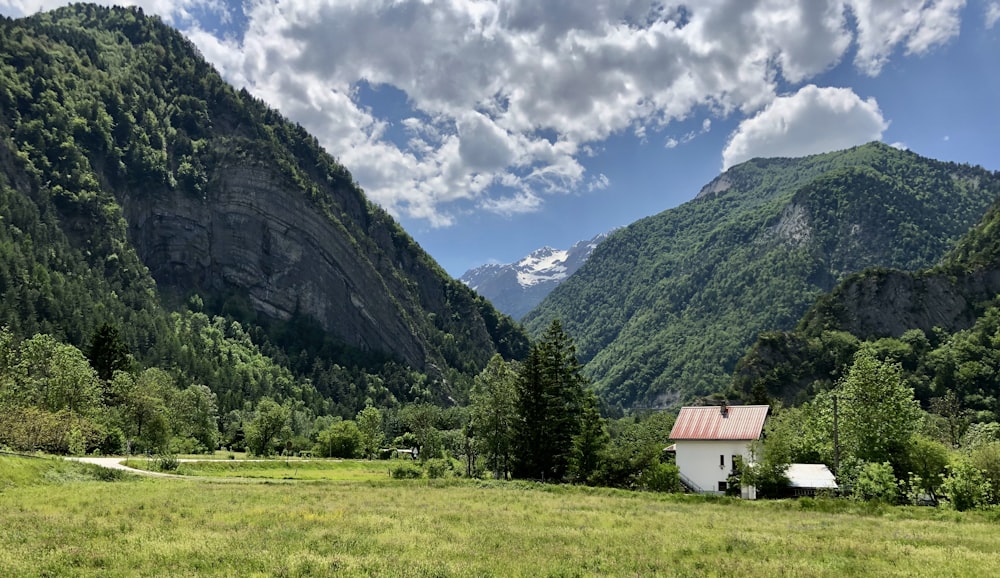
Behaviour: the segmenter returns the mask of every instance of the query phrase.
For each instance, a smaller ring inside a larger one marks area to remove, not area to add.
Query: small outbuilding
[[[789,481],[789,491],[792,496],[814,496],[821,491],[836,491],[838,487],[835,477],[825,464],[804,464],[794,463],[789,465],[785,473]]]

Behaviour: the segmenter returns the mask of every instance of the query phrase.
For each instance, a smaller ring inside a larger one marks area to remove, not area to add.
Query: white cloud
[[[901,150],[905,150],[903,151],[909,150],[909,146],[904,142],[900,141],[897,141],[890,144],[891,147]]]
[[[988,29],[992,29],[993,27],[1000,18],[1000,2],[992,2],[986,6],[985,21],[985,27]]]
[[[479,204],[480,208],[488,211],[506,216],[511,216],[515,214],[529,213],[537,211],[542,206],[542,200],[537,196],[529,192],[520,192],[514,195],[496,198],[487,198],[482,200]]]
[[[588,192],[592,192],[596,190],[603,190],[607,188],[610,184],[610,180],[605,174],[601,173],[596,176],[592,178],[588,184],[587,188]]]
[[[658,0],[440,0],[245,0],[242,9],[249,25],[239,40],[215,37],[195,21],[198,12],[215,11],[224,21],[236,4],[223,0],[141,0],[133,2],[181,27],[228,80],[250,91],[311,131],[330,152],[348,166],[371,198],[393,212],[445,227],[454,221],[456,203],[509,214],[541,208],[545,195],[584,190],[601,181],[587,174],[580,161],[600,150],[608,136],[628,131],[641,139],[701,110],[717,117],[757,114],[775,100],[780,79],[797,86],[836,65],[855,47],[854,65],[875,76],[898,50],[920,55],[956,36],[963,0],[707,0],[682,5]],[[357,88],[362,81],[373,87],[392,86],[402,92],[413,113],[400,122],[407,141],[389,139],[391,119],[359,98]],[[57,0],[0,0],[0,12],[19,15],[65,3]],[[697,136],[695,132],[666,139],[666,147],[676,146]],[[701,132],[710,130],[711,118],[705,118]],[[816,143],[837,140],[819,135]]]
[[[854,63],[862,70],[872,76],[877,75],[898,46],[905,46],[905,54],[922,54],[958,35],[960,24],[959,13],[965,4],[965,0],[848,0],[844,3],[850,8],[857,21],[857,35],[858,49]]]
[[[723,168],[727,169],[733,165],[755,157],[767,156],[784,157],[797,157],[846,148],[879,139],[888,126],[874,98],[863,100],[848,88],[819,88],[814,85],[807,85],[794,94],[777,98],[757,115],[742,122],[730,138],[723,152]]]

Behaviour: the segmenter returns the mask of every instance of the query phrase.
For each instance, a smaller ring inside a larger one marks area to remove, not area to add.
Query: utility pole
[[[834,452],[834,475],[839,477],[840,448],[839,446],[838,415],[838,398],[836,394],[832,394],[833,408],[833,430]]]

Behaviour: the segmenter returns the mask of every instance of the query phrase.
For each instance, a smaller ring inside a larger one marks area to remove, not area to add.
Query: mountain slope
[[[80,347],[103,320],[119,323],[133,351],[143,358],[170,356],[156,348],[166,332],[163,303],[180,308],[191,302],[263,329],[278,356],[306,372],[316,362],[323,366],[395,359],[429,375],[431,384],[455,383],[449,372],[475,373],[497,351],[514,358],[526,352],[526,338],[512,322],[458,281],[450,278],[383,210],[367,201],[348,171],[320,148],[315,138],[245,92],[228,87],[184,36],[138,10],[77,5],[24,19],[0,21],[0,185],[6,200],[1,217],[7,227],[0,276],[4,304],[1,321],[23,336],[42,329]]]
[[[460,280],[492,303],[502,312],[516,319],[520,319],[535,307],[557,286],[581,267],[597,246],[607,237],[609,233],[602,233],[589,240],[576,243],[568,251],[548,247],[540,248],[516,263],[506,264],[488,264],[469,270],[461,276]]]
[[[996,202],[978,225],[968,232],[937,266],[917,272],[874,268],[849,276],[810,307],[794,331],[763,333],[739,362],[734,373],[734,392],[744,396],[765,395],[794,404],[831,385],[863,341],[873,341],[880,353],[904,364],[919,399],[926,403],[932,396],[942,397],[950,390],[957,391],[964,406],[999,415],[995,401],[1000,395],[1000,376],[995,369],[982,370],[982,359],[1000,356],[995,338],[1000,313],[1000,199]]]
[[[704,187],[696,199],[620,230],[603,243],[580,270],[556,290],[524,321],[530,332],[537,333],[551,318],[560,318],[568,332],[576,337],[585,370],[608,400],[626,405],[668,405],[725,388],[739,356],[761,331],[793,327],[812,302],[844,276],[867,267],[886,266],[915,270],[933,264],[977,221],[1000,191],[1000,179],[981,169],[930,160],[877,142],[848,150],[796,159],[756,159],[732,168]]]

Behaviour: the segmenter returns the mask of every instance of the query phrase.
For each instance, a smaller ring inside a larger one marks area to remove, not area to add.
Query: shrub
[[[646,490],[658,492],[681,492],[681,487],[678,468],[675,464],[663,463],[655,463],[646,468],[640,476],[639,481],[640,487]]]
[[[411,462],[401,461],[398,464],[394,465],[390,468],[390,474],[393,479],[414,479],[421,478],[423,474],[423,470],[417,465]]]
[[[86,439],[79,427],[73,427],[70,431],[68,437],[68,453],[76,456],[85,455],[87,447]]]
[[[427,460],[426,465],[427,476],[432,479],[442,478],[448,476],[452,469],[452,465],[449,460],[438,458]]]
[[[198,439],[191,437],[175,437],[169,441],[169,451],[173,454],[201,454],[208,453],[207,449]]]
[[[990,485],[991,491],[987,499],[989,503],[994,504],[1000,503],[1000,442],[983,443],[971,451],[968,458],[970,463],[983,474],[984,478]]]
[[[153,469],[162,472],[172,472],[177,470],[179,466],[179,461],[176,455],[170,454],[160,454],[153,459]]]
[[[971,463],[962,459],[957,463],[949,467],[951,473],[942,484],[942,491],[955,509],[961,511],[982,507],[988,504],[991,487],[984,474]]]
[[[893,473],[892,465],[888,462],[878,463],[870,462],[864,464],[857,476],[853,490],[854,498],[866,501],[878,501],[888,503],[895,503],[898,498],[898,483]]]

